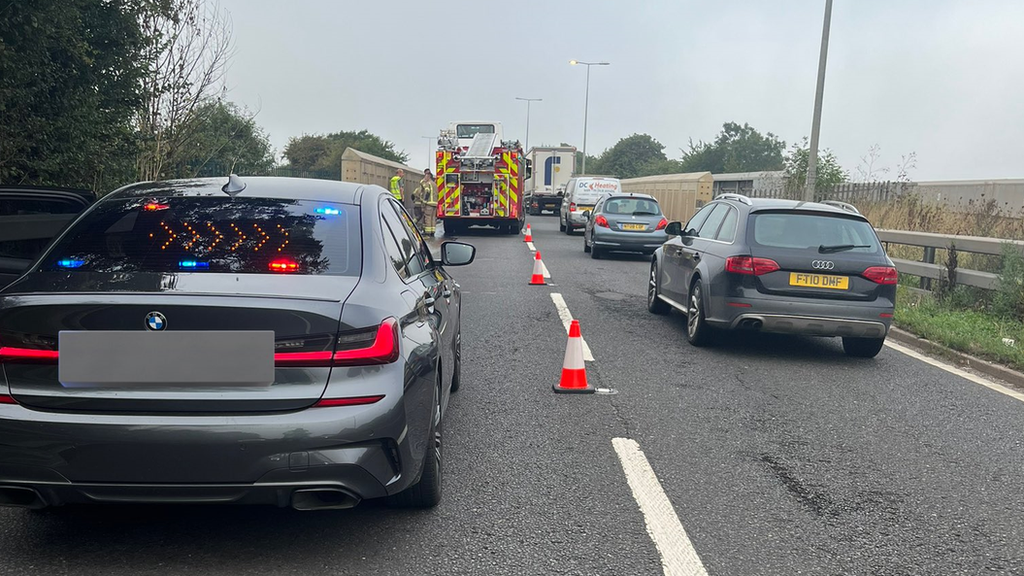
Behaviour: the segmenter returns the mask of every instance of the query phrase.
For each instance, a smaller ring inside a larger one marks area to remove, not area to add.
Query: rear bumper
[[[6,504],[4,490],[26,488],[35,491],[43,505],[115,502],[152,503],[229,503],[290,505],[297,490],[324,489],[350,496],[352,502],[391,495],[409,486],[418,477],[427,436],[406,421],[404,399],[386,399],[369,406],[315,408],[291,413],[229,416],[179,416],[103,415],[42,412],[15,405],[0,406],[0,505]]]
[[[846,319],[762,314],[751,313],[738,315],[732,322],[730,328],[735,329],[752,329],[766,332],[795,334],[817,336],[828,336],[874,338],[882,338],[886,336],[888,328],[885,324],[879,321],[866,321]]]
[[[608,250],[639,251],[651,253],[664,244],[667,239],[666,235],[663,231],[645,232],[622,232],[603,229],[598,233],[597,226],[592,234],[592,245]]]
[[[721,297],[710,301],[708,322],[721,328],[736,329],[754,329],[766,332],[821,336],[838,336],[872,338],[882,338],[886,336],[892,321],[893,307],[872,302],[834,301],[818,302],[792,298],[761,298]]]

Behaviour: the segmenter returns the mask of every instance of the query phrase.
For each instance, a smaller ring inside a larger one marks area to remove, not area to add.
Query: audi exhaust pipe
[[[291,505],[293,509],[302,511],[323,510],[333,510],[353,508],[361,502],[361,498],[341,489],[335,488],[312,488],[293,491]]]
[[[758,319],[752,319],[748,318],[741,321],[738,326],[742,330],[757,331],[761,329],[763,324],[762,320]]]
[[[45,508],[47,504],[35,489],[17,486],[0,486],[0,506],[27,508],[30,509],[40,509]]]

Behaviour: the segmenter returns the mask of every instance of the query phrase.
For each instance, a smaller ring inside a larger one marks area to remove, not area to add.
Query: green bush
[[[1016,246],[1006,243],[1002,251],[1002,263],[997,286],[993,299],[993,312],[1004,318],[1011,319],[1021,319],[1024,312],[1024,257]]]

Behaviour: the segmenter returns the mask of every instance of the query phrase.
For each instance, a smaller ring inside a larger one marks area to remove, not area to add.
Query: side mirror
[[[474,260],[475,256],[476,248],[472,245],[460,242],[444,242],[441,247],[442,264],[446,266],[460,266],[469,264]]]
[[[527,159],[525,162],[525,172],[524,179],[528,179],[532,178],[533,169],[532,164],[532,160]]]
[[[668,224],[666,228],[666,234],[674,236],[678,236],[683,235],[681,222],[673,221]]]

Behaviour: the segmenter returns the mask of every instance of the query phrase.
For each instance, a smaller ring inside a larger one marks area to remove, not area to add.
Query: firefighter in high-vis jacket
[[[404,169],[399,168],[394,176],[390,180],[390,192],[399,202],[403,202],[402,180],[404,176]]]
[[[426,235],[430,236],[434,235],[436,227],[437,193],[436,183],[430,169],[425,169],[424,175],[417,188],[416,194],[417,210],[417,223],[420,228]]]

